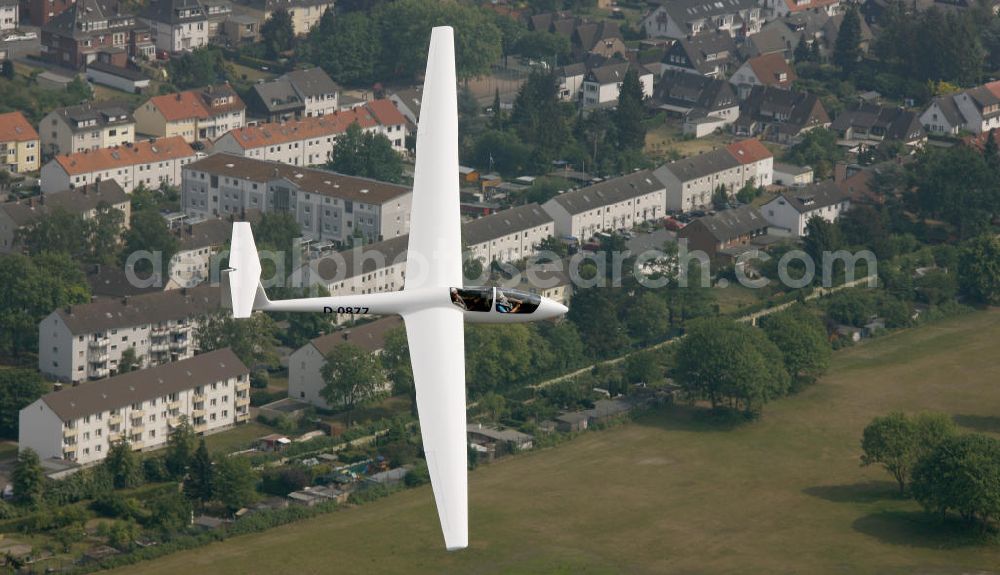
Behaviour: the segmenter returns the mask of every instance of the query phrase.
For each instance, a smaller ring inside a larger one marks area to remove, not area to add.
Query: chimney
[[[847,164],[844,162],[836,162],[834,169],[834,182],[841,182],[847,179]]]

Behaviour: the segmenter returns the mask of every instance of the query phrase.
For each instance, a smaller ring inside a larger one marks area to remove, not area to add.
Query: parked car
[[[673,231],[677,231],[683,228],[685,224],[678,220],[671,217],[668,217],[663,220],[665,229]]]

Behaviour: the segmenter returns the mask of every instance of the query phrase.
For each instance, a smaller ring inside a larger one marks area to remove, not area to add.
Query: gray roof
[[[151,400],[230,378],[248,374],[248,369],[229,347],[195,356],[189,359],[168,363],[148,369],[135,371],[94,382],[83,383],[44,395],[41,399],[64,422],[72,421],[81,417],[119,409],[141,401]]]
[[[338,346],[349,343],[373,353],[380,350],[384,347],[386,334],[391,330],[402,325],[402,319],[397,316],[389,316],[374,321],[320,336],[311,340],[310,344],[318,351],[325,356]]]
[[[780,197],[771,201],[774,202],[783,200],[801,214],[836,204],[849,199],[850,195],[848,190],[831,181],[827,181],[796,190],[782,193]]]
[[[644,170],[602,182],[580,189],[561,194],[550,200],[560,205],[570,214],[579,214],[595,208],[623,201],[651,193],[664,188],[663,184],[656,178],[650,170]]]
[[[785,22],[777,20],[765,24],[759,32],[750,36],[747,41],[751,55],[762,55],[772,53],[783,53],[790,54],[796,46],[802,32],[792,31]]]
[[[671,0],[661,4],[666,10],[669,16],[677,22],[684,23],[702,20],[709,20],[721,15],[733,14],[756,7],[759,3],[755,0]]]
[[[81,335],[112,329],[159,323],[204,315],[221,308],[221,296],[219,286],[202,285],[188,289],[177,289],[135,296],[122,300],[105,300],[59,308],[56,312],[64,321],[72,334]]]
[[[180,250],[190,250],[208,247],[221,246],[230,238],[232,229],[232,222],[220,219],[212,219],[183,226],[179,231]]]
[[[932,102],[937,104],[945,118],[951,126],[958,126],[965,123],[965,118],[955,102],[954,94],[950,94],[935,97]]]
[[[693,111],[709,114],[721,110],[738,106],[739,102],[729,82],[721,79],[715,78],[673,70],[667,70],[661,79],[655,94],[655,98],[661,105],[671,107],[689,108]]]
[[[727,32],[719,31],[706,32],[687,38],[680,39],[671,46],[663,60],[664,64],[692,69],[702,74],[710,72],[717,66],[723,67],[729,62],[738,59],[738,52],[734,40]],[[682,65],[670,61],[670,56],[686,56],[691,66]]]
[[[533,436],[513,429],[500,429],[485,425],[470,422],[467,426],[467,433],[480,435],[494,440],[519,443],[533,440]]]
[[[102,102],[88,102],[83,104],[56,109],[49,113],[61,118],[74,132],[92,131],[96,128],[119,125],[131,124],[135,121],[129,106],[123,103],[114,101],[104,101]],[[91,120],[96,121],[95,125],[79,126],[79,124]]]
[[[586,75],[587,71],[586,63],[581,62],[575,63],[560,67],[556,69],[556,77],[570,77]]]
[[[313,260],[307,264],[315,278],[323,283],[328,283],[337,278],[341,280],[376,271],[396,262],[405,262],[405,256],[408,246],[408,235],[404,235],[358,247],[340,253],[335,257],[323,257]],[[342,267],[337,266],[342,263]]]
[[[810,173],[814,170],[809,166],[800,166],[792,164],[780,162],[773,162],[773,172],[780,172],[785,174],[802,175]]]
[[[723,242],[766,228],[768,223],[754,206],[747,206],[721,211],[716,214],[699,218],[689,225],[701,225],[715,237],[718,241]]]
[[[596,82],[602,85],[622,83],[630,65],[628,62],[611,62],[591,69],[587,75],[586,80],[592,82]]]
[[[305,70],[298,70],[286,73],[284,76],[301,97],[314,97],[338,92],[341,88],[320,68],[316,67]]]
[[[117,76],[134,82],[146,79],[148,78],[141,71],[131,68],[116,66],[95,60],[95,61],[87,64],[87,70],[94,70],[103,72]]]
[[[150,0],[149,4],[141,13],[141,17],[147,20],[169,24],[172,26],[187,23],[207,20],[206,10],[198,0]]]
[[[723,147],[718,149],[671,162],[661,167],[672,173],[679,181],[684,182],[698,179],[721,171],[738,167],[740,163],[733,154]]]
[[[908,142],[917,139],[921,139],[926,135],[916,113],[900,108],[882,107],[875,104],[861,103],[841,112],[831,124],[831,129],[842,133],[851,128],[857,129],[874,130],[882,133],[886,139]]]
[[[304,103],[295,91],[290,83],[279,78],[273,81],[254,84],[253,89],[257,96],[268,112],[273,113],[286,112],[304,108]]]
[[[553,222],[552,218],[536,203],[532,203],[515,207],[482,217],[464,224],[462,228],[462,238],[466,245],[470,246],[492,240],[510,234],[524,231]]]
[[[753,86],[749,95],[741,105],[739,123],[746,123],[756,121],[770,122],[792,126],[799,130],[820,126],[830,121],[825,109],[816,94],[783,89],[771,86]]]
[[[0,208],[17,226],[24,226],[39,218],[61,209],[73,214],[80,214],[97,208],[102,202],[113,206],[122,204],[129,201],[129,197],[114,179],[108,179],[69,190],[53,193],[42,194],[37,197],[0,204]]]
[[[43,25],[42,30],[57,37],[68,37],[76,39],[85,39],[92,36],[109,34],[115,32],[127,32],[135,26],[135,18],[133,14],[121,11],[121,6],[113,0],[79,0]]]

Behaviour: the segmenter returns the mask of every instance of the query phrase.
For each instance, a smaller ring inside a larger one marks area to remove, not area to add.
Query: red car
[[[683,223],[671,217],[667,217],[663,219],[664,228],[673,231],[678,231],[684,227]]]

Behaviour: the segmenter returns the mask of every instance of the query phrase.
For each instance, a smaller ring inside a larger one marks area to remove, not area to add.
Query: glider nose
[[[564,315],[568,312],[568,308],[566,306],[548,298],[543,298],[539,307],[540,315],[545,319],[550,319],[560,317]]]

